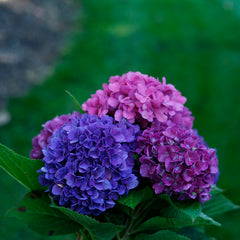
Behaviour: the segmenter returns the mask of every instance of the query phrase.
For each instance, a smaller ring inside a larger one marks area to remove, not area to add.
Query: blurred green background
[[[31,138],[39,132],[42,123],[55,116],[75,110],[72,100],[65,94],[64,90],[69,90],[82,103],[112,75],[121,74],[128,71],[138,71],[158,77],[166,76],[168,81],[176,86],[188,99],[187,105],[196,117],[195,126],[204,137],[211,147],[217,148],[221,172],[219,185],[235,203],[240,204],[240,156],[239,152],[240,122],[240,15],[240,0],[146,0],[86,0],[81,2],[81,7],[79,11],[78,26],[63,54],[56,65],[54,72],[45,80],[43,84],[32,89],[28,95],[22,98],[12,99],[8,105],[13,119],[9,124],[0,129],[0,142],[23,154],[28,155],[31,147]],[[48,239],[32,232],[19,222],[3,217],[6,210],[19,200],[25,191],[22,187],[1,170],[0,177],[0,238],[8,240],[23,239]],[[212,227],[208,229],[210,235],[220,239],[240,240],[240,211],[226,214],[218,220],[224,225],[220,228]],[[52,237],[52,239],[71,239],[71,235],[66,237]]]

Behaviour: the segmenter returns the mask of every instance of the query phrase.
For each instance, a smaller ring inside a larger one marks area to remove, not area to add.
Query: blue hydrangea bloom
[[[75,117],[55,132],[51,138],[49,143],[43,151],[44,156],[43,161],[45,166],[40,169],[40,183],[48,188],[48,190],[53,198],[60,206],[64,206],[82,214],[93,215],[97,215],[114,206],[117,199],[138,185],[137,177],[133,174],[134,160],[134,151],[136,147],[135,141],[139,131],[139,127],[130,123],[126,120],[122,120],[117,124],[112,117],[106,116],[100,117],[92,115],[84,114]]]

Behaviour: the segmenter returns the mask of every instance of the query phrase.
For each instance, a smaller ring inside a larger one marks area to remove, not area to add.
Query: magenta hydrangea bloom
[[[181,200],[188,199],[196,199],[202,202],[209,200],[211,187],[215,182],[218,175],[218,161],[215,150],[206,146],[202,139],[195,130],[184,128],[169,121],[170,122],[164,123],[156,122],[150,128],[146,129],[138,139],[138,147],[137,151],[140,156],[139,160],[141,164],[140,169],[141,176],[151,179],[156,194],[165,193],[176,197]]]
[[[80,113],[74,112],[75,113],[64,115],[58,116],[48,121],[44,124],[43,123],[43,128],[40,133],[32,139],[32,150],[30,154],[30,157],[34,159],[42,159],[43,157],[43,153],[42,151],[44,147],[46,147],[49,142],[50,137],[52,136],[54,132],[66,123],[70,121],[74,116],[80,115]]]
[[[85,114],[71,119],[71,121],[60,128],[53,134],[48,145],[43,150],[44,156],[43,160],[44,164],[40,171],[40,183],[47,187],[51,195],[58,204],[69,208],[82,214],[91,215],[97,215],[114,206],[117,199],[138,185],[138,180],[133,171],[134,163],[134,153],[136,149],[136,139],[139,132],[139,127],[130,123],[124,119],[116,124],[112,117],[106,116],[101,117]]]
[[[139,72],[129,72],[120,76],[111,76],[108,84],[103,84],[103,89],[99,90],[88,99],[82,106],[83,110],[90,114],[99,115],[97,116],[109,115],[114,116],[115,120],[119,121],[120,119],[125,118],[132,123],[138,123],[146,125],[145,122],[152,122],[156,119],[161,122],[165,122],[176,115],[181,116],[183,111],[190,113],[184,106],[186,99],[174,86],[170,84],[166,84],[166,80],[164,77],[162,83],[155,78]],[[189,113],[188,123],[194,120]]]

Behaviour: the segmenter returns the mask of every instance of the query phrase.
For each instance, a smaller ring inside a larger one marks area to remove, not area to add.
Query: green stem
[[[146,214],[146,212],[152,204],[154,200],[152,200],[145,205],[146,206],[140,206],[135,212],[134,211],[129,224],[127,224],[128,226],[122,238],[116,238],[119,240],[127,240],[132,233],[134,232],[134,228],[140,223],[141,223],[142,219],[144,218]],[[142,214],[142,218],[141,217]]]
[[[133,228],[137,227],[142,221],[145,217],[148,212],[149,212],[150,208],[149,208],[152,204],[154,201],[155,200],[152,200],[150,201],[144,206],[139,213],[138,218],[137,218],[135,223],[134,224]]]
[[[84,228],[83,230],[81,230],[78,232],[76,232],[76,240],[86,240],[90,239],[88,233]]]
[[[130,235],[130,232],[134,223],[134,219],[132,216],[132,218],[129,225],[126,230],[124,235],[123,236],[121,240],[127,240],[129,235]]]
[[[83,235],[80,233],[78,232],[76,233],[77,237],[76,235],[76,240],[83,240]]]
[[[121,240],[119,233],[118,232],[116,236],[117,240]]]

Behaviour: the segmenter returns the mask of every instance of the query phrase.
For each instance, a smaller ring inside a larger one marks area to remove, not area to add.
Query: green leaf
[[[157,231],[161,229],[179,229],[183,227],[193,226],[206,225],[211,225],[220,226],[220,224],[202,212],[202,208],[200,203],[196,202],[182,202],[174,201],[167,195],[163,195],[159,198],[166,201],[170,204],[169,205],[160,210],[160,216],[156,216],[149,219],[140,225],[136,230],[136,232],[151,231]]]
[[[153,191],[148,187],[145,188],[141,190],[132,190],[128,195],[123,197],[118,200],[119,203],[129,207],[133,209],[139,204],[142,202],[146,201],[153,198]]]
[[[183,235],[188,237],[192,240],[212,240],[216,239],[206,235],[205,230],[203,227],[188,227],[186,228],[181,229],[178,233],[183,234]]]
[[[185,236],[181,235],[180,235],[172,231],[167,230],[163,230],[156,233],[150,235],[146,234],[141,234],[136,237],[135,240],[189,240],[191,239]]]
[[[193,225],[212,225],[220,227],[222,225],[207,215],[202,212],[201,212],[199,216],[196,220]]]
[[[223,189],[220,188],[215,185],[213,185],[211,190],[211,194],[213,195],[221,193],[223,193]]]
[[[136,230],[136,232],[153,231],[157,231],[161,229],[165,229],[180,228],[192,225],[192,224],[191,220],[187,219],[176,218],[158,217],[158,216],[149,219],[138,227]]]
[[[36,190],[42,188],[39,183],[38,180],[38,175],[37,170],[38,170],[42,167],[43,163],[39,160],[34,160],[21,156],[5,146],[1,144],[0,145],[0,167],[2,168],[24,186],[29,189],[34,190]]]
[[[211,218],[206,215],[202,213],[200,213],[200,215],[193,221],[189,218],[185,216],[184,215],[173,218],[167,217],[154,217],[141,224],[136,230],[135,232],[153,231],[157,231],[161,229],[179,229],[183,227],[195,226],[204,225],[211,225],[220,226],[220,224]]]
[[[112,237],[115,237],[117,233],[123,230],[123,226],[117,225],[115,225],[111,223],[101,223],[93,218],[89,217],[90,216],[83,215],[66,208],[53,205],[52,206],[52,207],[57,209],[64,213],[65,214],[71,219],[80,224],[86,229],[93,240],[110,240],[114,238]]]
[[[166,212],[172,216],[170,217],[176,217],[180,216],[182,217],[184,216],[190,218],[194,223],[194,221],[200,214],[202,210],[201,204],[198,202],[183,202],[173,201],[168,195],[164,194],[159,196],[161,197],[160,198],[165,200],[170,204],[170,208],[166,208]]]
[[[67,234],[76,232],[81,229],[81,225],[78,224],[68,218],[62,213],[56,209],[51,208],[49,205],[51,203],[49,198],[45,193],[35,191],[27,194],[20,203],[16,207],[12,209],[7,212],[7,217],[15,217],[26,223],[31,229],[41,234],[46,235],[56,235]]]
[[[209,216],[208,216],[202,212],[202,207],[200,203],[198,202],[180,202],[171,200],[171,198],[167,195],[163,195],[162,198],[166,200],[170,203],[171,207],[164,210],[163,213],[165,213],[165,217],[168,217],[178,219],[182,219],[182,221],[185,221],[186,226],[209,225],[221,226],[221,224],[217,222]]]
[[[164,209],[163,212],[164,217],[170,218],[174,218],[182,221],[182,223],[181,223],[177,220],[178,225],[182,224],[182,226],[190,226],[207,225],[211,225],[220,226],[220,223],[217,222],[213,219],[202,212],[202,208],[199,202],[194,202],[190,204],[191,203],[184,203],[172,202],[172,203],[171,207]]]
[[[219,194],[213,194],[212,199],[205,203],[203,207],[203,212],[212,217],[220,215],[229,211],[239,209],[239,206],[238,206],[233,203],[222,194],[218,193]]]

